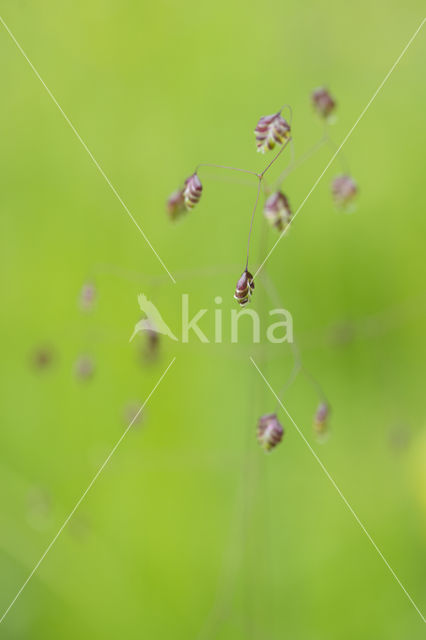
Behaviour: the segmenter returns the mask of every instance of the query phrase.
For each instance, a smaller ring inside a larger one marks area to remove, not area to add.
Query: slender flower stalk
[[[203,167],[209,167],[235,171],[250,174],[259,177],[259,174],[253,171],[235,167],[231,166],[227,166],[219,164],[205,163],[201,163],[197,165],[197,167],[195,173],[198,173],[198,170]]]
[[[283,105],[278,112],[260,118],[255,129],[257,150],[262,153],[280,146],[279,151],[260,173],[237,167],[211,163],[199,163],[194,173],[185,182],[183,188],[172,193],[168,200],[167,205],[170,217],[174,219],[182,214],[184,210],[191,210],[200,200],[203,188],[197,172],[202,167],[210,167],[240,172],[256,176],[258,180],[258,185],[255,203],[251,214],[247,244],[246,262],[243,274],[238,282],[235,297],[239,303],[247,304],[250,299],[254,286],[247,287],[247,281],[240,287],[241,278],[247,278],[250,274],[250,285],[253,284],[253,277],[248,270],[250,253],[250,245],[256,211],[258,206],[262,184],[264,184],[264,192],[267,198],[264,209],[266,219],[283,234],[292,221],[292,214],[287,197],[282,191],[281,184],[290,172],[306,160],[325,143],[334,145],[328,134],[328,123],[336,105],[335,101],[326,89],[316,89],[312,94],[312,102],[317,112],[324,121],[324,134],[320,141],[297,161],[295,159],[294,145],[291,133],[292,115],[292,108],[288,105]],[[291,161],[279,178],[277,188],[272,192],[264,183],[264,177],[289,144],[291,144]],[[348,186],[348,180],[343,184],[343,177],[347,179],[348,175],[338,177],[333,186],[334,201],[345,206],[352,201],[356,191],[356,185],[352,181],[352,187]],[[282,115],[283,108],[288,108],[290,112],[290,124]],[[343,193],[345,185],[347,189]]]
[[[328,405],[328,401],[326,396],[322,387],[318,381],[311,372],[307,370],[302,364],[301,371],[305,377],[311,384],[315,390],[321,402]]]
[[[253,210],[250,223],[247,246],[246,267],[246,271],[248,268],[250,249],[250,244],[253,226],[255,214],[256,212],[260,194],[262,181],[265,175],[270,168],[273,164],[278,158],[293,138],[290,137],[275,156],[272,160],[260,174],[258,174],[259,181],[255,204]]]
[[[167,202],[167,209],[172,220],[177,219],[185,210],[191,210],[199,202],[202,192],[202,185],[197,172],[202,167],[212,167],[241,172],[253,175],[258,178],[258,186],[255,203],[250,221],[247,245],[246,265],[243,274],[238,282],[235,297],[240,304],[247,304],[254,288],[253,277],[248,270],[251,237],[255,215],[257,208],[263,179],[265,175],[276,161],[292,139],[290,133],[291,129],[290,125],[281,115],[282,110],[287,106],[290,111],[290,123],[292,119],[292,111],[290,105],[284,105],[276,114],[262,117],[259,121],[255,131],[257,147],[260,152],[273,149],[278,144],[282,146],[273,159],[269,162],[261,173],[236,167],[210,163],[199,163],[194,173],[185,182],[183,189],[173,192]],[[245,274],[249,274],[250,285],[247,292],[245,286],[240,289],[238,285],[242,278],[249,278]],[[245,294],[241,297],[241,292]],[[280,224],[284,223],[283,219]]]
[[[329,146],[335,153],[339,146],[333,141],[330,135],[330,126],[331,122],[330,118],[323,118],[324,122],[324,126],[323,133],[319,141],[297,159],[294,158],[294,152],[292,155],[292,160],[288,166],[283,170],[276,183],[276,190],[280,189],[284,181],[293,171],[301,166],[325,145]],[[339,153],[339,162],[341,165],[343,172],[349,173],[348,165],[341,151]]]
[[[246,270],[248,269],[249,257],[250,247],[250,243],[253,226],[254,219],[257,208],[258,203],[261,189],[262,178],[260,176],[259,179],[257,193],[255,202],[251,217],[249,230],[247,246],[246,263]]]
[[[322,387],[318,381],[306,368],[303,363],[300,351],[297,342],[293,340],[294,341],[289,343],[293,354],[293,367],[290,375],[278,393],[278,397],[282,397],[283,395],[293,383],[301,372],[314,389],[319,399],[319,406],[314,421],[314,430],[319,440],[323,442],[328,436],[328,426],[327,419],[330,412],[330,405]],[[262,272],[261,281],[272,302],[279,307],[283,307],[282,301],[276,288],[269,276],[265,268]],[[323,438],[318,432],[323,429]],[[276,412],[279,407],[279,402],[277,401]],[[327,412],[325,413],[324,407],[327,407]],[[316,421],[319,421],[316,427]],[[323,407],[320,412],[318,410]]]
[[[261,173],[260,176],[262,179],[266,173],[279,157],[285,149],[290,142],[292,142],[292,138],[290,137],[289,137],[286,142],[281,148],[279,152],[276,155]]]
[[[276,188],[278,191],[281,187],[285,179],[295,170],[304,164],[308,160],[320,149],[327,143],[327,136],[328,135],[324,134],[319,141],[298,158],[294,158],[294,149],[292,144],[293,156],[291,161],[289,165],[285,168],[278,178],[276,184]]]
[[[324,136],[325,142],[333,153],[338,152],[338,159],[341,169],[342,173],[346,173],[349,174],[350,172],[349,164],[344,154],[340,149],[339,145],[333,140],[330,134],[330,129],[328,120],[324,123],[325,127],[324,132]]]

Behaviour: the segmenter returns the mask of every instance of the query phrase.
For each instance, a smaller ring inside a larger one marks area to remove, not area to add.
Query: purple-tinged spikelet
[[[167,210],[171,220],[177,219],[180,215],[184,213],[186,209],[184,200],[183,189],[178,189],[172,193],[169,197],[167,201]]]
[[[145,320],[145,326],[144,330],[145,336],[145,343],[142,349],[142,354],[143,360],[148,361],[153,361],[157,358],[159,354],[160,342],[160,335],[153,325],[153,323],[148,320]]]
[[[241,306],[245,306],[250,300],[253,291],[255,286],[252,274],[249,271],[245,270],[236,284],[236,288],[235,292],[234,297]]]
[[[31,361],[34,368],[41,371],[49,368],[53,363],[55,358],[55,354],[52,348],[48,346],[39,346],[33,353],[31,357]]]
[[[90,356],[86,355],[81,355],[75,363],[74,368],[74,372],[76,377],[81,380],[87,380],[93,377],[95,369],[94,361]]]
[[[334,178],[332,182],[332,193],[335,204],[337,207],[348,212],[352,211],[354,208],[354,201],[358,192],[358,187],[354,180],[348,175],[341,175]]]
[[[80,308],[84,311],[90,311],[93,307],[95,303],[96,299],[96,287],[91,283],[89,282],[84,284],[81,290],[80,295],[79,302]]]
[[[292,214],[290,206],[287,197],[282,192],[278,191],[269,196],[265,203],[264,210],[264,215],[271,225],[277,228],[281,232],[287,227],[290,222]]]
[[[330,408],[328,404],[322,401],[319,405],[315,414],[313,427],[316,436],[319,441],[325,441],[328,436],[328,420],[330,412]]]
[[[132,422],[132,429],[136,426],[141,423],[145,416],[145,412],[141,408],[142,403],[130,402],[132,403],[127,404],[125,408],[123,413],[124,419],[124,425],[126,429]]]
[[[192,210],[199,201],[201,197],[203,187],[199,178],[197,174],[195,173],[185,180],[185,186],[183,191],[184,203],[187,210]]]
[[[313,106],[317,114],[322,118],[327,120],[334,111],[336,106],[336,102],[335,101],[330,94],[327,89],[323,88],[318,88],[313,91],[311,97]]]
[[[266,150],[272,150],[276,144],[281,144],[290,137],[290,126],[286,120],[281,115],[281,111],[275,114],[261,117],[254,132],[256,137],[256,143],[258,152],[265,153]]]
[[[284,434],[284,430],[278,419],[276,414],[267,414],[260,417],[258,421],[257,432],[257,438],[260,445],[266,452],[270,451],[280,443]]]

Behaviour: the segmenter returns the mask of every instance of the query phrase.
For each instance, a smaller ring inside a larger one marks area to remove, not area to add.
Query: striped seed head
[[[238,281],[236,287],[234,297],[241,306],[245,306],[250,300],[253,291],[255,286],[252,274],[249,271],[245,270]]]
[[[256,143],[258,152],[264,153],[268,150],[272,150],[276,144],[281,144],[290,137],[290,126],[286,120],[281,115],[281,111],[275,114],[261,117],[255,129]]]
[[[183,191],[184,203],[187,210],[192,210],[199,201],[201,197],[203,187],[199,178],[197,174],[195,173],[185,180],[185,186]]]
[[[282,232],[287,227],[290,222],[292,214],[290,206],[287,197],[280,191],[278,191],[269,196],[265,203],[264,210],[264,216],[269,221],[272,226],[276,227],[278,231]]]
[[[257,438],[260,445],[266,452],[269,452],[281,442],[284,434],[284,430],[278,419],[276,414],[267,414],[259,417],[257,428]]]

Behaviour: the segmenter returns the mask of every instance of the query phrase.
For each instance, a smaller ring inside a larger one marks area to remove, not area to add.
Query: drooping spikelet
[[[186,179],[183,194],[185,207],[189,210],[193,209],[194,207],[199,201],[201,197],[203,187],[199,178],[197,174],[195,173]]]
[[[287,227],[290,222],[292,214],[290,206],[287,197],[280,191],[278,191],[269,196],[265,203],[264,210],[264,215],[271,225],[277,228],[281,232]]]
[[[83,285],[80,293],[79,302],[80,308],[84,311],[89,311],[93,308],[96,298],[96,288],[92,283],[88,282]]]
[[[334,178],[332,182],[332,193],[335,204],[338,208],[342,209],[348,212],[352,211],[354,208],[354,201],[358,192],[358,187],[354,180],[348,175],[341,175]]]
[[[171,220],[175,220],[184,213],[186,209],[184,200],[183,189],[178,189],[172,193],[169,197],[167,201],[167,210],[171,219]]]
[[[255,286],[252,274],[249,271],[245,270],[236,284],[236,288],[235,292],[234,297],[241,306],[245,306],[250,300],[253,291]]]
[[[160,342],[160,334],[156,329],[153,323],[147,318],[144,323],[145,341],[141,354],[142,354],[143,360],[153,361],[157,358],[159,354]]]
[[[328,436],[328,419],[330,412],[330,406],[325,402],[319,403],[319,405],[315,414],[313,427],[316,436],[319,441],[324,441]]]
[[[322,118],[327,120],[335,109],[336,105],[335,101],[330,94],[327,89],[323,88],[318,88],[313,91],[311,97],[313,106],[317,114]]]
[[[130,424],[132,429],[136,428],[146,417],[145,411],[141,409],[142,403],[132,401],[125,406],[123,413],[123,419],[124,427],[128,428]]]
[[[87,355],[81,355],[76,361],[74,365],[74,372],[76,377],[81,380],[88,380],[93,377],[95,371],[95,367],[93,359]]]
[[[49,368],[53,363],[55,359],[55,353],[53,349],[49,346],[41,346],[36,348],[31,357],[31,363],[35,369],[40,370],[44,370]]]
[[[270,451],[280,443],[284,434],[284,430],[278,419],[276,414],[266,414],[259,418],[257,429],[257,438],[260,445],[266,452]]]
[[[266,150],[272,150],[276,144],[281,144],[290,137],[290,126],[286,120],[281,115],[281,111],[275,114],[261,117],[255,129],[256,143],[258,152],[265,153]]]

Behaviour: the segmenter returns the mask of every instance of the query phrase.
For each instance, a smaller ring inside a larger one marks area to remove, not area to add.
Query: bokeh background
[[[1,237],[2,317],[1,321],[0,606],[5,610],[129,422],[173,357],[177,360],[132,429],[0,627],[1,638],[187,638],[201,639],[417,639],[424,633],[423,622],[282,410],[285,439],[272,455],[265,456],[254,439],[257,417],[276,408],[274,398],[248,360],[251,354],[278,392],[294,365],[289,345],[251,345],[248,324],[238,345],[231,345],[226,323],[223,345],[161,341],[157,358],[148,358],[145,337],[127,342],[140,313],[136,295],[142,291],[153,300],[174,330],[180,331],[180,294],[189,293],[191,310],[210,309],[200,326],[212,337],[214,296],[222,296],[224,317],[229,318],[235,283],[243,268],[248,223],[257,183],[252,177],[207,169],[200,173],[205,188],[201,204],[177,224],[169,223],[164,200],[200,162],[216,162],[260,170],[266,160],[255,152],[253,129],[259,117],[291,103],[296,155],[301,155],[321,137],[321,125],[311,112],[310,90],[325,83],[338,100],[338,119],[330,133],[340,143],[423,18],[423,2],[240,2],[175,2],[2,0],[0,13],[178,281],[174,286],[4,29],[0,27]],[[286,406],[420,609],[426,600],[424,553],[426,496],[424,391],[426,346],[424,127],[426,33],[423,29],[345,146],[345,157],[360,188],[357,211],[351,216],[334,211],[329,184],[340,163],[333,164],[268,263],[268,274],[294,321],[294,329],[304,364],[323,387],[333,408],[328,442],[316,443],[311,423],[319,398],[310,382],[300,375],[283,396]],[[333,153],[325,147],[289,177],[285,191],[296,209]],[[93,282],[98,296],[92,310],[83,313],[78,303],[82,285]],[[260,209],[255,222],[252,267],[260,263],[264,223]],[[265,314],[270,304],[260,281],[251,307]],[[83,354],[92,359],[93,376],[76,377],[76,362]],[[290,159],[285,153],[270,177],[274,179]],[[271,229],[265,242],[271,247],[276,237]]]

